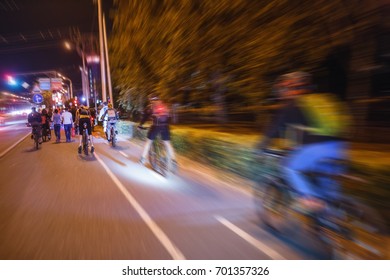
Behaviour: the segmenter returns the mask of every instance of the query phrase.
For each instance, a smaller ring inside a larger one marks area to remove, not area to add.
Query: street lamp
[[[61,79],[68,80],[70,83],[70,95],[72,99],[73,97],[73,88],[71,79],[68,78],[57,72],[58,77],[63,78]]]
[[[84,50],[79,47],[79,46],[72,44],[67,41],[65,41],[64,44],[65,48],[69,50],[72,50],[72,46],[74,46],[77,52],[81,57],[82,61],[82,69],[80,69],[82,73],[82,82],[83,92],[83,96],[86,96],[87,104],[88,107],[89,105],[89,96],[88,77],[88,73],[86,69],[85,56]]]

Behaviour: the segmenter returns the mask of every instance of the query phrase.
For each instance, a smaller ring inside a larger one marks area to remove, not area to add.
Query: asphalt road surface
[[[167,179],[137,162],[143,149],[138,143],[120,138],[117,147],[113,148],[99,135],[95,134],[95,154],[87,156],[77,154],[78,140],[66,144],[63,130],[61,144],[52,139],[42,144],[40,150],[35,150],[30,136],[30,128],[26,127],[24,119],[9,120],[0,129],[0,259],[29,260],[73,259],[110,260],[170,260],[174,259],[211,260],[324,259],[326,255],[308,240],[281,240],[261,227],[255,214],[253,195],[242,188],[236,188],[190,160],[179,158],[180,171],[177,175]]]

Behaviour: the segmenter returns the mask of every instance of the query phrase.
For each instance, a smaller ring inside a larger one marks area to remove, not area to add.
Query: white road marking
[[[129,156],[123,152],[121,151],[119,151],[120,154],[127,158],[129,158]]]
[[[247,233],[230,222],[224,218],[219,216],[215,216],[216,219],[228,228],[245,240],[256,248],[264,253],[272,259],[277,260],[284,260],[285,258],[273,249],[268,246],[260,241],[256,239]]]
[[[32,134],[31,133],[30,131],[29,133],[24,136],[20,139],[7,149],[0,154],[0,158],[1,158],[11,150],[22,141],[27,137]]]
[[[170,254],[174,260],[185,260],[184,256],[181,252],[173,243],[167,236],[163,231],[152,219],[148,214],[137,201],[129,192],[112,172],[105,163],[101,159],[95,152],[95,156],[99,162],[103,167],[111,178],[118,188],[141,217],[156,237]]]

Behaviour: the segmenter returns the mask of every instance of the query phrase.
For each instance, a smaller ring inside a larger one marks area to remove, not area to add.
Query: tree
[[[112,35],[110,39],[110,53],[113,72],[113,81],[119,91],[120,101],[127,106],[136,107],[142,106],[146,96],[152,90],[157,90],[168,100],[177,100],[175,94],[179,88],[191,88],[196,93],[197,89],[206,85],[217,91],[218,98],[209,97],[209,103],[225,100],[233,93],[242,104],[255,104],[267,95],[271,87],[270,83],[281,73],[292,70],[313,70],[333,47],[349,43],[354,35],[354,13],[360,7],[357,0],[346,1],[326,0],[311,1],[295,0],[256,1],[246,0],[198,0],[188,1],[166,0],[115,0],[116,6]],[[214,73],[222,73],[229,78],[224,79],[223,90],[218,90],[212,87]],[[204,98],[200,94],[194,97]]]

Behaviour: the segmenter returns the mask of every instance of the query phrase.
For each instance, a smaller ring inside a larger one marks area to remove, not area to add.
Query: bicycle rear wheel
[[[354,198],[346,197],[336,206],[332,206],[334,211],[339,211],[340,214],[334,217],[333,222],[337,223],[342,229],[343,234],[337,233],[330,231],[323,231],[323,232],[333,249],[333,258],[338,259],[388,259],[389,255],[388,248],[384,244],[388,238],[387,233],[388,234],[385,221],[377,211],[366,204]]]
[[[85,155],[88,155],[88,136],[86,132],[86,129],[84,129],[82,138],[83,146],[83,150]]]
[[[160,139],[155,139],[157,140],[154,140],[151,146],[149,154],[149,160],[153,169],[154,170],[164,176],[168,175],[167,174],[167,154],[164,145]]]
[[[110,133],[112,146],[115,147],[116,145],[116,138],[115,131],[113,127],[111,127]]]
[[[34,145],[36,150],[40,149],[39,148],[39,141],[38,136],[35,132],[34,134]]]

